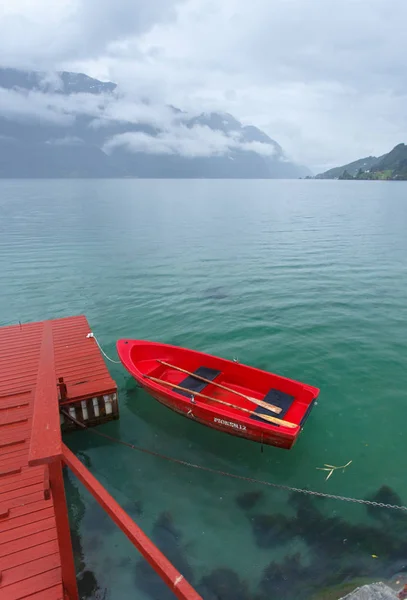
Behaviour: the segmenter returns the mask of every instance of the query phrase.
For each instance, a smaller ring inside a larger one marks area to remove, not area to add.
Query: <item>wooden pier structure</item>
[[[117,387],[110,375],[94,339],[86,336],[91,332],[86,317],[80,316],[0,328],[0,600],[79,600],[63,480],[62,466],[67,465],[101,505],[180,600],[202,600],[199,595],[62,441],[60,408],[62,407],[78,420],[88,425],[95,425],[118,416]]]

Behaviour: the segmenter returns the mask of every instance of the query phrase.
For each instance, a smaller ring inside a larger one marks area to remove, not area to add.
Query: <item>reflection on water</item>
[[[170,511],[164,510],[154,519],[150,535],[154,543],[206,600],[250,600],[336,598],[345,590],[361,581],[384,580],[407,577],[407,513],[367,505],[363,505],[364,519],[352,522],[341,517],[337,502],[299,493],[288,494],[284,512],[264,511],[265,490],[254,490],[235,495],[234,502],[240,511],[240,519],[234,524],[241,529],[245,521],[249,523],[254,544],[265,554],[278,552],[278,557],[268,561],[257,581],[241,572],[221,563],[211,571],[204,568],[194,568],[190,551],[193,546],[187,541],[189,532],[182,532]],[[115,542],[117,535],[116,526],[99,506],[70,474],[64,478],[70,505],[70,520],[80,594],[83,599],[104,600],[136,596],[148,600],[173,600],[175,596],[145,560],[136,553],[127,552]],[[403,501],[390,487],[382,486],[369,500],[400,505]],[[134,499],[123,504],[124,509],[138,522],[143,518],[143,507],[140,500]],[[128,580],[120,585],[121,593],[109,578],[125,571]],[[252,553],[247,552],[247,571],[254,567],[249,560]],[[238,546],[231,553],[246,553],[247,549]],[[102,556],[109,554],[108,567]],[[269,493],[268,501],[273,500],[273,493]],[[331,589],[332,595],[327,595],[327,589]],[[217,549],[214,545],[213,551],[216,557]]]
[[[311,181],[4,181],[0,181],[0,270],[1,275],[0,324],[85,313],[104,350],[114,358],[116,339],[124,337],[154,340],[194,348],[306,382],[321,389],[319,400],[294,448],[287,452],[258,445],[217,432],[174,414],[139,389],[120,365],[108,364],[119,389],[120,420],[101,427],[105,434],[192,463],[269,482],[359,498],[376,495],[381,500],[407,502],[405,458],[407,319],[407,220],[406,183]],[[282,491],[187,468],[101,440],[87,431],[67,435],[66,443],[136,521],[185,571],[206,599],[313,599],[327,585],[331,590],[338,584],[356,585],[362,576],[382,580],[406,569],[406,523],[403,514],[346,503],[292,496]],[[82,595],[107,600],[152,600],[157,583],[135,549],[70,474],[67,491]],[[315,469],[325,463],[343,465],[352,460],[350,467],[325,481],[325,473]]]

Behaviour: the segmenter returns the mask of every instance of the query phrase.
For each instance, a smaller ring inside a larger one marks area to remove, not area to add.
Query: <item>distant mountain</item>
[[[146,111],[132,121],[122,117],[121,106],[131,111],[132,107],[128,97],[124,97],[115,83],[96,80],[81,73],[44,73],[0,68],[0,177],[85,177],[218,178],[297,178],[312,174],[307,168],[289,161],[280,145],[255,126],[244,126],[231,115],[223,113],[204,113],[191,118],[176,107],[164,107],[172,122],[169,129],[148,114],[149,101],[137,99],[137,108],[145,107]],[[106,111],[106,106],[117,106],[114,116]],[[55,113],[50,112],[50,105],[58,107]],[[200,150],[202,143],[207,149],[206,153]]]
[[[366,171],[370,169],[379,159],[373,156],[368,156],[370,157],[363,158],[342,166],[333,168],[323,173],[316,175],[315,179],[338,179],[346,170],[350,175],[355,176],[358,172],[360,168],[362,171]]]
[[[404,143],[400,143],[388,153],[379,157],[368,157],[330,170],[316,176],[317,179],[341,179],[350,180],[354,179],[361,180],[407,180],[407,147]]]
[[[383,156],[375,163],[371,169],[371,173],[385,176],[382,178],[393,179],[407,179],[407,144],[401,143],[396,146],[387,154]]]
[[[9,68],[0,68],[0,87],[7,89],[35,90],[47,92],[54,92],[63,94],[86,93],[99,94],[105,92],[113,92],[118,86],[111,82],[102,82],[81,73],[64,72],[52,73],[45,73],[33,71],[25,71]]]

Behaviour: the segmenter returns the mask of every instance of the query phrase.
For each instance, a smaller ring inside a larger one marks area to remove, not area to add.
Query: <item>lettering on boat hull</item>
[[[243,431],[246,431],[246,426],[229,421],[217,418],[214,418],[214,422],[217,423]]]

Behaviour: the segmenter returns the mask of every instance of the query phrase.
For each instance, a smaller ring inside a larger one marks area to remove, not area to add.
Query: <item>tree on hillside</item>
[[[338,179],[343,180],[352,180],[355,178],[345,169],[343,173],[339,177]]]

